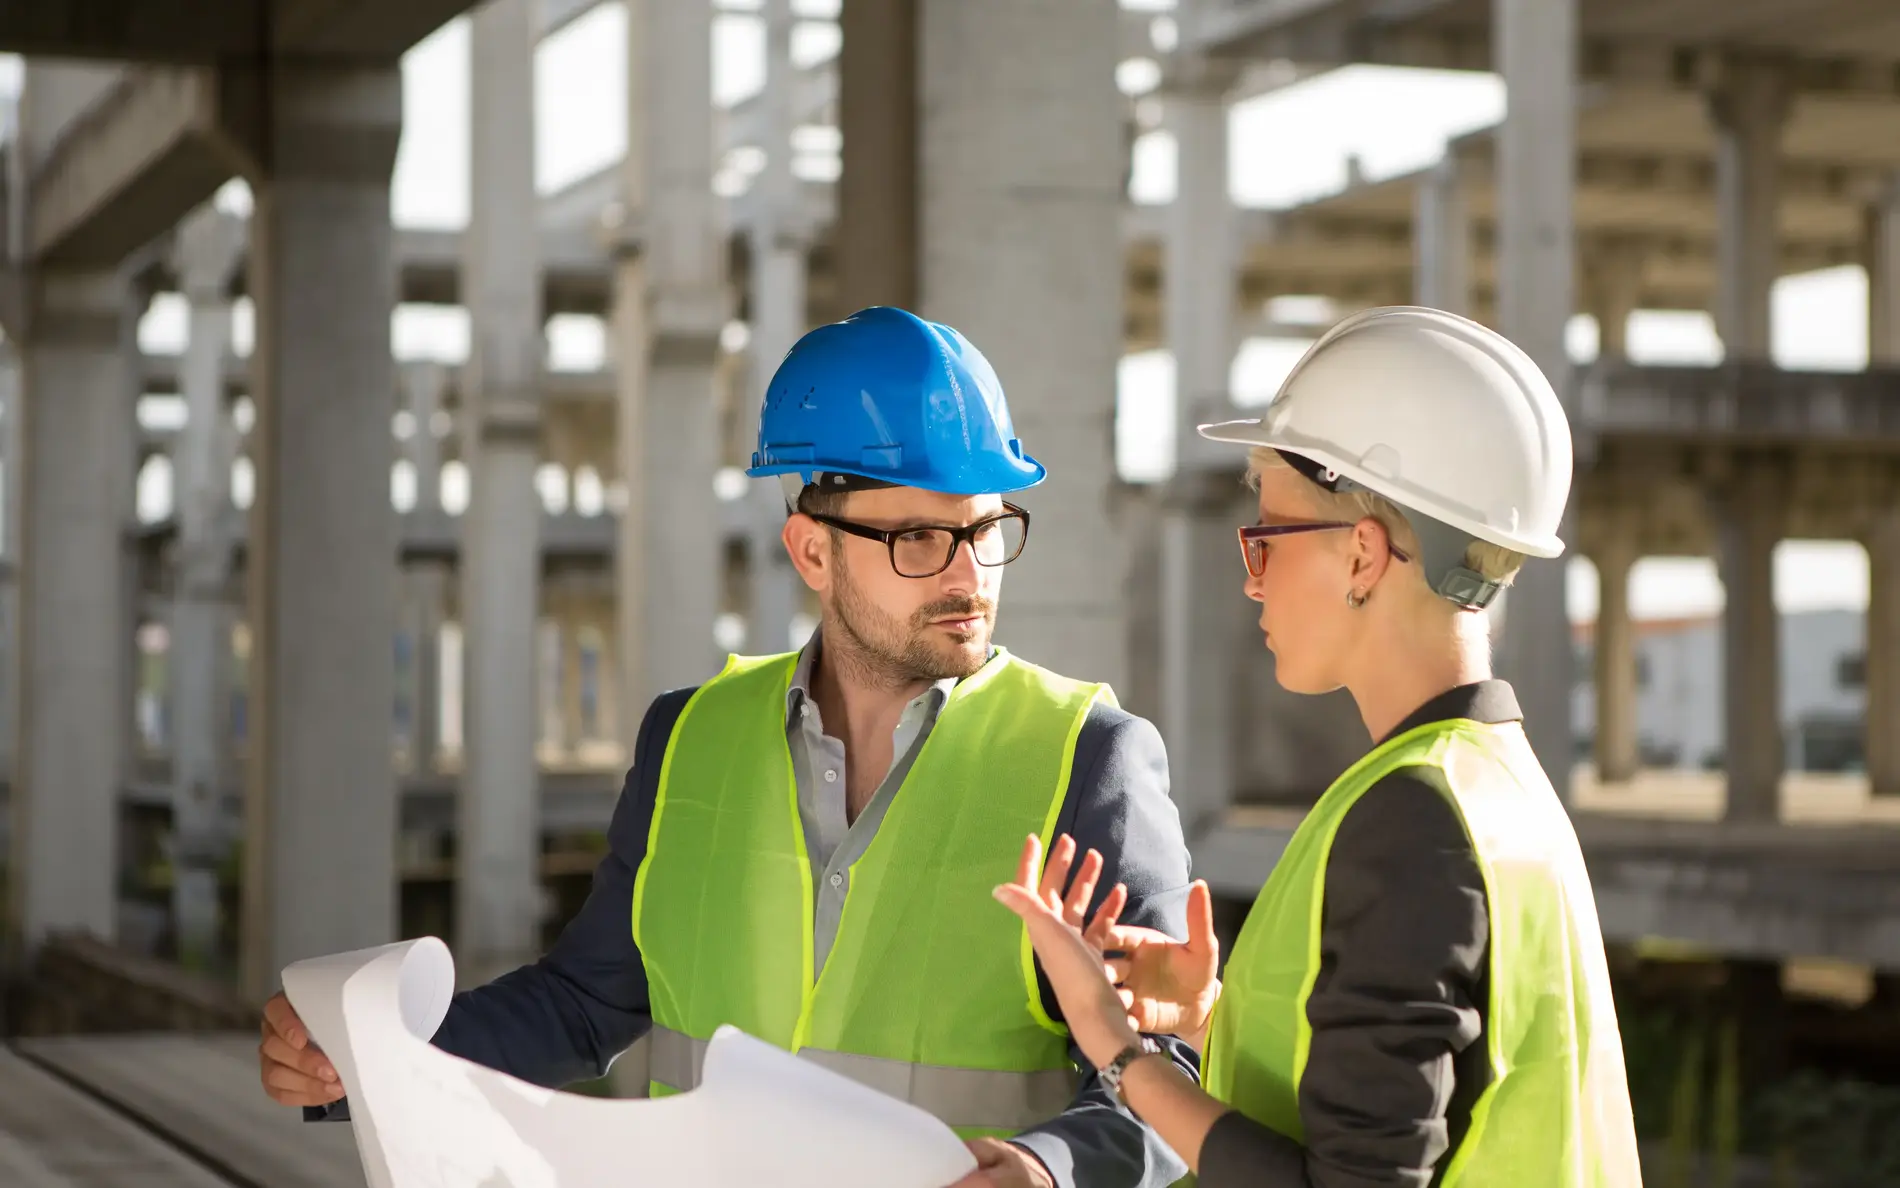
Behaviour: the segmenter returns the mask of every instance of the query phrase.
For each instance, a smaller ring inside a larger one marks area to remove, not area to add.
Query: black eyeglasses
[[[1355,527],[1355,523],[1343,522],[1314,522],[1287,524],[1242,526],[1237,530],[1244,563],[1250,575],[1257,578],[1263,573],[1266,562],[1268,541],[1275,537],[1320,531],[1347,529]],[[1393,557],[1402,563],[1411,560],[1406,553],[1388,542],[1388,547]]]
[[[969,543],[978,564],[991,567],[1009,564],[1021,554],[1028,535],[1029,512],[1005,502],[1005,512],[962,527],[925,525],[886,530],[818,514],[809,517],[819,523],[860,538],[880,541],[886,545],[893,571],[906,578],[928,578],[948,569],[961,545]]]

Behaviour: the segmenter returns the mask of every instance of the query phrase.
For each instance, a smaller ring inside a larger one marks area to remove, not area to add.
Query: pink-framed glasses
[[[1264,572],[1269,541],[1277,537],[1311,532],[1349,529],[1355,526],[1352,522],[1338,521],[1267,525],[1254,524],[1240,527],[1237,532],[1244,563],[1250,576],[1258,578]],[[1401,562],[1410,562],[1410,557],[1398,547],[1388,544],[1392,556]]]

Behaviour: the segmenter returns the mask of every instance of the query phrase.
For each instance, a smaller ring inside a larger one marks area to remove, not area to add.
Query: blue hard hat
[[[797,474],[808,484],[819,474],[843,474],[957,495],[1002,494],[1033,486],[1045,479],[1046,468],[1024,453],[1015,435],[1002,386],[985,357],[957,331],[893,307],[872,307],[807,333],[788,351],[766,390],[749,477]]]

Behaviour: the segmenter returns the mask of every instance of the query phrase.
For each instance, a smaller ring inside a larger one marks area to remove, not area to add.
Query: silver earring
[[[1362,608],[1366,603],[1369,597],[1369,593],[1355,595],[1355,592],[1349,590],[1346,595],[1346,602],[1349,607],[1355,609]]]

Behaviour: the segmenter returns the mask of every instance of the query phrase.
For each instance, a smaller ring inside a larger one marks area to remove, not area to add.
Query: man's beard
[[[987,662],[996,604],[978,597],[948,598],[925,605],[906,624],[869,601],[840,566],[834,586],[833,614],[829,618],[839,637],[826,639],[828,657],[845,652],[837,658],[857,667],[871,680],[895,686],[950,678],[961,679],[974,674]],[[932,620],[954,617],[977,617],[981,623],[967,644],[948,649],[933,638]]]

